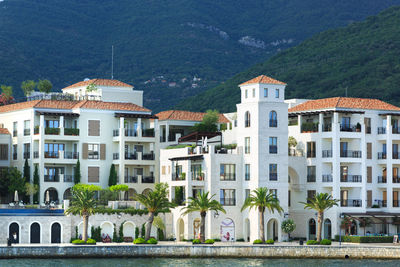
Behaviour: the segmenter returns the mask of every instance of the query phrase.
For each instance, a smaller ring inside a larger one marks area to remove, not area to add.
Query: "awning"
[[[290,112],[288,115],[288,117],[295,117],[299,115],[309,116],[321,114],[320,113],[326,114],[339,113],[345,113],[358,114],[362,114],[366,113],[364,111],[348,110],[322,110],[318,111],[314,110],[309,110],[311,111],[304,111],[294,112]]]
[[[158,117],[154,115],[149,114],[145,114],[129,113],[115,113],[115,117],[133,118],[137,118],[154,119],[158,119]]]
[[[359,213],[355,213],[345,212],[347,213],[343,213],[343,215],[353,217],[370,217],[381,218],[396,217],[400,217],[400,213],[382,212],[371,212]]]
[[[210,140],[210,139],[218,136],[221,136],[221,140],[219,141],[214,142],[217,143],[221,143],[222,141],[222,133],[220,132],[194,132],[179,138],[178,142],[180,143],[183,142],[195,142],[203,140],[201,139],[207,137],[208,141],[206,142],[211,143],[215,143],[211,141]]]
[[[190,155],[192,156],[177,157],[171,158],[168,160],[175,161],[190,160],[202,160],[204,159],[203,155]]]
[[[40,115],[55,116],[73,117],[79,117],[80,115],[79,113],[65,112],[59,112],[43,111],[36,111],[36,114]]]

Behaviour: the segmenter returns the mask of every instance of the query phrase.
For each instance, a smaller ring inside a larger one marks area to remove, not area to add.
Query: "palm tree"
[[[262,187],[254,190],[250,195],[245,201],[242,207],[241,212],[247,208],[251,209],[252,208],[258,209],[259,213],[259,221],[260,227],[259,238],[265,243],[264,217],[264,213],[266,209],[272,213],[275,211],[281,213],[283,210],[279,203],[279,201],[276,196],[272,193],[266,187]]]
[[[66,214],[79,215],[83,218],[83,235],[82,237],[84,241],[87,241],[88,229],[89,216],[94,214],[97,203],[96,199],[94,198],[95,194],[95,191],[83,187],[81,188],[73,186],[72,191],[72,198],[70,207],[65,211]]]
[[[206,215],[208,211],[220,211],[224,213],[226,213],[225,209],[223,207],[217,200],[213,200],[214,195],[213,194],[210,198],[208,197],[209,193],[210,192],[205,192],[207,193],[201,193],[196,197],[197,198],[189,197],[190,202],[186,202],[188,205],[182,208],[183,212],[182,215],[186,215],[193,212],[200,212],[201,219],[200,224],[200,238],[201,242],[205,242],[205,221]]]
[[[168,184],[164,183],[157,183],[155,186],[155,190],[144,194],[136,194],[133,198],[134,200],[139,202],[147,208],[149,216],[147,221],[146,228],[145,238],[147,241],[150,237],[151,229],[155,216],[160,212],[169,212],[170,208],[176,207],[176,205],[168,200]]]
[[[302,202],[299,203],[304,204],[304,209],[311,209],[316,210],[318,214],[318,218],[317,241],[321,241],[322,223],[324,215],[324,211],[338,205],[337,203],[339,200],[331,198],[333,197],[327,193],[318,193],[320,194],[316,194],[313,198],[308,198],[308,203]]]

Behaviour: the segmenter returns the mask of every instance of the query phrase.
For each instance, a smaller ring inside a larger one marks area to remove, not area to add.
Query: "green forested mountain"
[[[12,85],[17,96],[21,96],[20,84],[24,80],[50,79],[56,90],[85,78],[109,78],[111,67],[111,45],[115,46],[115,78],[134,85],[137,89],[144,90],[145,105],[156,111],[171,107],[183,99],[213,87],[240,71],[265,60],[277,52],[297,44],[316,33],[364,19],[390,6],[400,4],[400,0],[229,0],[222,1],[208,0],[96,0],[0,0],[0,84]]]
[[[186,100],[179,104],[177,108],[201,111],[211,108],[215,108],[223,112],[234,111],[236,103],[240,102],[240,95],[239,84],[261,74],[267,75],[287,83],[286,92],[286,98],[319,98],[335,96],[345,96],[346,88],[348,96],[358,97],[378,98],[400,106],[400,7],[392,7],[375,16],[369,17],[363,22],[354,23],[346,27],[317,34],[310,39],[295,47],[286,50],[276,55],[265,62],[258,64],[243,72],[238,74],[224,83],[197,96]]]

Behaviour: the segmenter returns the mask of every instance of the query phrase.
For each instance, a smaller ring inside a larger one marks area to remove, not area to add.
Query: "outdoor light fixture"
[[[284,218],[288,218],[289,217],[289,213],[287,212],[284,213]]]
[[[215,211],[214,216],[214,218],[218,218],[219,216],[219,215],[218,211]]]

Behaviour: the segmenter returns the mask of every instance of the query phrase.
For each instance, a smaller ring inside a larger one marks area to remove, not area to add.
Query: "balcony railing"
[[[333,178],[332,174],[324,174],[326,175],[322,175],[322,182],[333,182]]]
[[[226,206],[235,206],[236,204],[236,199],[234,198],[220,198],[220,204]]]
[[[64,135],[77,136],[79,136],[79,129],[75,128],[64,128]]]
[[[387,177],[385,176],[378,176],[377,182],[380,183],[387,183]]]
[[[308,122],[306,122],[301,125],[301,132],[303,133],[318,132],[318,123]]]
[[[331,158],[332,156],[332,150],[323,150],[322,153],[322,157],[325,158]]]
[[[51,152],[45,152],[44,155],[45,158],[59,158],[59,152],[57,151],[58,152],[54,151],[49,151]]]
[[[288,155],[294,157],[302,157],[304,156],[304,152],[301,150],[299,150],[291,148],[288,151]]]
[[[136,137],[137,135],[137,131],[134,129],[125,129],[125,136],[128,137]]]
[[[60,128],[51,128],[47,127],[46,129],[45,127],[45,134],[48,135],[59,135],[60,133]]]
[[[137,183],[138,179],[138,177],[134,176],[125,176],[124,178],[124,182],[127,183]]]
[[[78,159],[79,157],[79,153],[77,152],[64,152],[64,158],[67,159]]]
[[[392,133],[395,134],[400,134],[400,128],[397,127],[393,127],[392,129]]]
[[[142,183],[154,183],[154,176],[145,176],[143,177],[142,178]]]
[[[29,136],[30,134],[30,129],[24,129],[24,136]]]
[[[307,175],[307,182],[316,182],[316,175],[314,174],[310,175]]]
[[[345,132],[361,132],[361,128],[360,126],[358,127],[355,125],[341,124],[340,127],[340,131]]]
[[[361,199],[342,199],[340,202],[340,206],[343,207],[362,207],[362,203]]]
[[[199,181],[203,181],[205,178],[205,174],[203,173],[196,172],[195,174],[195,172],[191,172],[192,181],[193,180]]]
[[[346,176],[341,176],[341,182],[360,183],[362,182],[362,176],[360,175],[344,175]]]
[[[74,182],[74,178],[73,175],[64,175],[64,182]]]
[[[113,160],[119,160],[119,153],[113,153]]]
[[[378,134],[386,134],[386,127],[378,127],[377,130],[378,130]]]
[[[150,129],[143,129],[142,132],[142,137],[154,137],[155,135],[154,129],[152,128],[148,128]]]
[[[38,158],[39,158],[39,152],[38,151],[34,151],[33,156],[35,159]]]
[[[179,173],[181,174],[176,173],[172,173],[171,177],[172,181],[182,181],[186,180],[186,173]]]
[[[378,159],[386,159],[387,157],[387,153],[385,152],[378,152]]]
[[[380,207],[387,207],[387,200],[375,200],[374,203],[374,205],[376,205]]]
[[[59,182],[60,178],[59,175],[44,175],[44,182]]]
[[[153,152],[149,152],[151,153],[146,153],[142,154],[142,160],[154,160],[155,158],[155,156]]]
[[[125,153],[125,160],[137,160],[137,154],[135,153]]]
[[[272,181],[277,181],[278,180],[278,176],[277,173],[270,173],[269,176],[269,180]]]
[[[307,151],[307,158],[315,158],[316,156],[316,151],[312,151],[314,150],[310,151]]]
[[[277,154],[277,150],[278,150],[276,145],[269,145],[269,153],[272,154]]]
[[[400,177],[398,176],[393,176],[392,178],[392,182],[395,183],[400,183]]]
[[[119,136],[119,129],[114,129],[113,132],[113,137],[115,137]]]
[[[361,151],[345,150],[341,150],[340,153],[340,157],[349,158],[361,158],[362,153],[361,152]]]
[[[234,173],[227,173],[223,174],[220,174],[220,180],[223,181],[235,181],[236,179],[236,174]]]
[[[398,200],[393,200],[393,207],[400,207],[400,201]]]
[[[331,132],[332,130],[332,124],[323,124],[322,129],[323,132]]]
[[[39,134],[39,126],[35,126],[34,131],[35,136],[37,134]]]
[[[23,154],[23,158],[26,159],[30,159],[30,152],[24,152]]]
[[[400,159],[400,153],[398,152],[392,152],[392,159]]]

